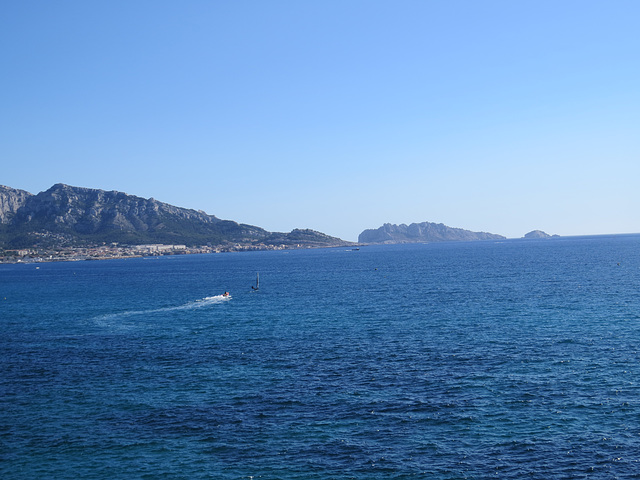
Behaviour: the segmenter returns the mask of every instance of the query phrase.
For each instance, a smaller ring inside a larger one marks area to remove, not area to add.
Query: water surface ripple
[[[638,346],[640,339],[640,235],[543,240],[364,247],[357,251],[341,249],[190,256],[94,262],[0,265],[0,477],[4,479],[159,479],[335,479],[638,478],[640,470],[640,375]],[[259,270],[260,291],[250,290]],[[228,289],[231,299],[218,296]]]

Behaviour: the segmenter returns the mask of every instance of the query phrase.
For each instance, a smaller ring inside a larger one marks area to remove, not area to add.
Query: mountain
[[[288,234],[269,232],[262,228],[221,219],[201,211],[177,207],[152,199],[146,199],[120,192],[69,186],[62,184],[56,184],[46,191],[33,195],[26,191],[0,186],[0,247],[8,248],[49,247],[58,245],[75,246],[100,243],[143,244],[225,245],[234,244],[254,245],[261,244],[276,244],[310,246],[328,246],[348,244],[340,239],[310,230],[295,230]]]
[[[500,235],[482,232],[474,232],[458,228],[449,227],[443,224],[439,224],[427,222],[421,223],[413,223],[407,226],[406,224],[396,225],[387,223],[377,229],[370,229],[364,230],[359,236],[358,243],[403,243],[426,242],[459,241],[492,240],[497,240],[507,238]]]

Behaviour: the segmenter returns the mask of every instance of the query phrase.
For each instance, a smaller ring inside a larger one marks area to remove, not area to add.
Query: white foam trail
[[[217,295],[215,296],[207,297],[176,307],[168,307],[167,309],[163,309],[163,311],[170,310],[186,310],[196,308],[200,308],[229,301],[232,298],[231,295],[223,296],[225,295]]]
[[[205,297],[182,305],[170,307],[166,307],[155,309],[126,311],[122,312],[107,314],[96,317],[95,320],[102,320],[102,321],[111,319],[158,313],[176,311],[197,309],[221,303],[228,301],[232,298],[231,295],[226,296],[222,295],[217,295],[215,296]]]

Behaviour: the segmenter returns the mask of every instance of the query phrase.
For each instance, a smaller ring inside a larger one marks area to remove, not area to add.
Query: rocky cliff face
[[[61,227],[69,227],[80,233],[94,233],[109,228],[125,231],[148,230],[160,227],[163,217],[175,217],[175,219],[193,221],[204,224],[214,224],[221,221],[214,216],[195,211],[172,206],[152,199],[147,199],[115,191],[107,191],[56,184],[48,190],[31,197],[22,209],[16,215],[15,222],[32,223],[56,224]]]
[[[377,229],[369,229],[362,232],[357,240],[361,243],[404,243],[427,242],[491,240],[506,239],[503,236],[484,232],[474,232],[462,229],[449,227],[443,224],[438,224],[427,222],[421,223],[413,223],[408,226],[404,224],[399,225],[389,224],[385,224]]]
[[[20,207],[22,207],[29,197],[33,196],[32,194],[26,191],[12,188],[0,185],[0,224],[8,224]]]
[[[26,197],[20,205],[14,202],[11,217],[7,222],[9,231],[20,232],[23,236],[32,232],[43,232],[74,237],[92,241],[139,243],[197,244],[252,241],[266,236],[270,233],[261,228],[229,221],[224,221],[203,212],[177,207],[151,199],[147,199],[115,191],[108,191],[57,184],[44,192]]]
[[[148,243],[202,245],[245,244],[264,243],[270,240],[284,244],[302,244],[308,246],[324,246],[347,243],[339,239],[315,232],[294,230],[291,234],[274,234],[258,227],[221,219],[203,212],[174,206],[151,199],[147,199],[115,191],[108,191],[57,184],[49,189],[36,195],[6,187],[0,188],[0,203],[2,214],[0,224],[0,246],[15,248],[63,241],[69,244],[112,242],[127,244],[143,244]]]

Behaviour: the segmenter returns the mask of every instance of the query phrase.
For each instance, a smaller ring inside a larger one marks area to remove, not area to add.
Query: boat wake
[[[206,297],[178,306],[174,307],[168,307],[160,310],[162,311],[183,310],[189,310],[193,309],[206,307],[212,305],[218,304],[229,301],[232,297],[229,295],[218,295],[214,296]]]
[[[174,311],[191,310],[203,308],[229,301],[232,297],[229,295],[216,295],[188,302],[182,305],[159,308],[155,309],[137,310],[133,310],[107,314],[98,316],[93,320],[102,321],[106,321],[118,318],[130,317],[135,316],[170,312]]]

